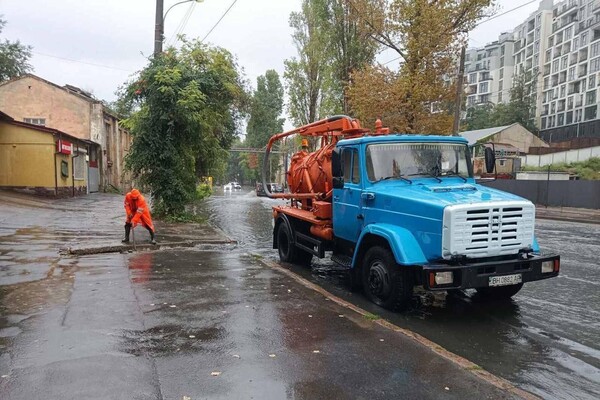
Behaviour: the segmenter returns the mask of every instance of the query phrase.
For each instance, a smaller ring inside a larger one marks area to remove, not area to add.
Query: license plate
[[[520,274],[512,274],[514,275],[509,275],[489,277],[489,285],[490,287],[495,286],[502,286],[513,285],[518,284],[522,282],[522,275]]]

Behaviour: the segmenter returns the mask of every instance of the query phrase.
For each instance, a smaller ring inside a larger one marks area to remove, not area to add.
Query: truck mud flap
[[[325,258],[325,251],[323,241],[307,235],[297,232],[295,234],[295,246],[303,250],[320,258]]]

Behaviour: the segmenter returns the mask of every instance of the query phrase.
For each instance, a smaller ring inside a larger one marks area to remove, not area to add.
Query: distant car
[[[267,186],[268,190],[272,193],[282,193],[284,192],[283,185],[282,185],[278,183],[268,183]],[[262,183],[257,183],[256,186],[256,190],[257,196],[266,196]]]
[[[233,189],[237,190],[241,190],[242,188],[242,187],[238,182],[234,182],[232,183],[231,183],[233,187]]]
[[[228,183],[224,185],[223,188],[224,191],[232,191],[233,189],[233,185],[230,183]]]

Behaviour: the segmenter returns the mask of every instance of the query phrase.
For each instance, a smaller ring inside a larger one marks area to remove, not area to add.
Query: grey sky
[[[143,67],[153,48],[155,0],[0,0],[0,12],[8,22],[2,36],[11,40],[18,39],[33,46],[34,55],[31,61],[37,75],[61,85],[68,83],[90,90],[99,98],[113,101],[116,88],[126,80],[129,75]],[[257,76],[272,68],[283,74],[283,61],[295,54],[288,24],[289,13],[300,9],[301,0],[239,0],[206,41],[226,48],[236,55],[248,78],[254,83]],[[203,37],[234,0],[205,0],[196,4],[183,33],[190,37]],[[496,39],[501,31],[511,30],[539,6],[535,3],[481,25],[471,35],[470,45],[479,46]],[[170,11],[166,20],[165,36],[168,42],[181,22],[192,3],[178,5]],[[528,2],[527,0],[499,0],[500,13]],[[383,51],[378,58],[381,63],[397,57],[393,51]],[[63,58],[112,67],[108,68],[88,64],[68,61]],[[165,0],[165,10],[178,1]],[[397,63],[390,63],[391,68]]]

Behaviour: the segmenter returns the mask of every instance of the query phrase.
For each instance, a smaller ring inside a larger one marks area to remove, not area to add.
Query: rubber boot
[[[155,239],[155,235],[153,231],[152,230],[147,228],[150,234],[151,238],[151,244],[156,245],[157,243]]]
[[[129,243],[130,239],[129,239],[131,228],[132,225],[127,223],[125,225],[125,236],[123,240],[122,239],[122,243]]]

